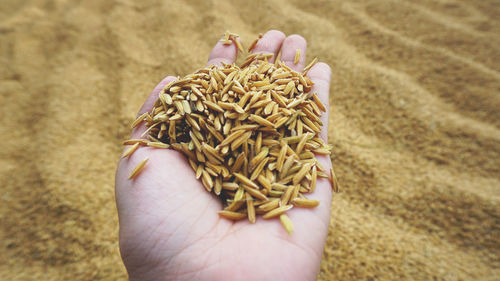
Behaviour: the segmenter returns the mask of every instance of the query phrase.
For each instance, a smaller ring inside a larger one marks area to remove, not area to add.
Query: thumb
[[[177,79],[176,77],[172,76],[168,76],[162,80],[154,89],[148,97],[145,102],[142,106],[138,113],[137,117],[141,116],[142,114],[146,112],[150,112],[151,110],[158,98],[158,95],[163,89],[166,86],[171,82]],[[131,138],[135,139],[142,138],[144,138],[140,136],[145,132],[147,128],[144,124],[140,124],[140,125],[134,128],[131,135]]]

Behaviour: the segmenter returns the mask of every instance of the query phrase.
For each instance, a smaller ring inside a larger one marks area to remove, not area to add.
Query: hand
[[[258,216],[256,224],[252,224],[245,220],[235,222],[219,217],[218,212],[222,207],[220,200],[214,195],[207,192],[195,175],[184,156],[179,152],[169,149],[158,149],[141,146],[133,155],[120,161],[116,175],[116,196],[120,228],[120,251],[131,280],[316,280],[328,229],[332,191],[328,179],[318,178],[316,191],[307,197],[320,200],[320,205],[313,209],[294,208],[287,213],[294,225],[294,232],[289,236],[281,225],[279,219],[265,220]],[[301,36],[293,35],[286,37],[281,31],[269,31],[259,41],[253,51],[278,54],[281,49],[281,60],[294,70],[302,71],[305,64],[306,42]],[[327,64],[317,63],[307,72],[314,85],[312,90],[317,93],[327,109],[331,70]],[[233,63],[237,55],[236,44],[226,45],[218,42],[210,54],[208,64]],[[150,111],[162,88],[175,78],[169,75],[153,91],[138,114]],[[133,168],[146,157],[150,158],[141,174],[134,180],[127,179]],[[327,156],[317,156],[323,167],[329,170],[332,164]],[[326,140],[327,136],[328,111],[323,117],[322,137]],[[139,138],[146,128],[142,125],[133,130],[132,138]],[[295,66],[294,59],[296,48],[301,50],[300,62]]]

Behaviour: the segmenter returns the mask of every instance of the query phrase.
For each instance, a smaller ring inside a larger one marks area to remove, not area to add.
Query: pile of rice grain
[[[304,194],[314,192],[318,177],[329,177],[326,171],[315,158],[315,154],[330,154],[330,147],[320,138],[320,131],[323,125],[319,117],[326,110],[316,93],[311,92],[313,82],[305,75],[316,59],[301,73],[292,70],[279,60],[274,63],[267,62],[273,54],[250,54],[242,65],[228,64],[221,66],[209,66],[170,83],[162,90],[152,110],[139,116],[133,123],[133,128],[144,121],[148,130],[143,134],[147,139],[128,140],[123,143],[132,146],[124,153],[124,157],[131,155],[139,145],[174,149],[183,153],[205,188],[220,197],[226,207],[218,214],[226,219],[237,220],[246,218],[254,224],[257,214],[266,219],[278,217],[287,231],[291,234],[293,227],[285,212],[294,207],[312,208],[318,205],[320,201],[307,199]],[[139,163],[130,175],[131,179],[137,176],[146,163],[146,159]],[[334,172],[330,170],[333,189],[338,191]],[[238,42],[233,37],[229,42]],[[297,51],[296,60],[301,54]]]

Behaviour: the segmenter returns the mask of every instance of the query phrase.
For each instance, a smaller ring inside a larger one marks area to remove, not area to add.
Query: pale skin
[[[281,225],[279,219],[265,220],[259,217],[254,225],[247,220],[235,222],[219,217],[218,213],[222,208],[222,204],[216,196],[207,192],[201,183],[195,178],[195,174],[182,154],[173,150],[141,147],[131,156],[120,160],[116,174],[116,196],[120,227],[119,238],[121,255],[131,280],[316,280],[319,272],[321,258],[328,230],[332,190],[328,179],[319,179],[314,193],[307,195],[312,199],[320,200],[320,205],[313,209],[294,208],[287,212],[294,225],[294,231],[290,236]],[[281,60],[296,71],[302,71],[306,63],[306,40],[298,35],[285,36],[281,31],[271,30],[264,34],[255,47],[254,52],[272,53],[276,56],[281,49]],[[317,93],[327,109],[331,71],[326,63],[318,63],[308,71],[308,76],[315,84],[312,90]],[[227,45],[217,42],[210,55],[208,64],[234,63],[237,53],[235,44]],[[169,75],[157,85],[140,110],[139,114],[149,111],[163,87],[175,78]],[[128,180],[128,176],[137,164],[146,157],[150,158],[143,171],[134,180]],[[328,112],[321,117],[324,124],[321,135],[327,141]],[[324,156],[316,156],[327,171],[331,166],[330,158]],[[142,125],[132,131],[132,138],[139,138],[146,128]],[[295,49],[301,49],[301,60],[294,65]]]

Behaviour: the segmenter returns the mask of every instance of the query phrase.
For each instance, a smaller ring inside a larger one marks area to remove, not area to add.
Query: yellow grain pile
[[[145,112],[132,123],[133,128],[144,122],[147,128],[142,135],[144,139],[125,140],[124,145],[133,145],[124,152],[124,157],[131,155],[139,145],[174,149],[183,153],[208,192],[212,191],[221,198],[226,207],[218,215],[235,221],[246,218],[254,224],[257,214],[266,219],[278,217],[290,234],[294,227],[284,213],[293,207],[311,208],[318,205],[320,201],[307,199],[303,194],[315,191],[317,176],[334,179],[332,170],[326,171],[316,159],[315,154],[330,155],[330,148],[319,135],[323,124],[319,117],[326,109],[316,94],[311,91],[313,83],[306,74],[316,60],[307,66],[302,73],[294,71],[278,60],[274,63],[267,62],[274,54],[253,54],[248,56],[240,66],[229,64],[207,67],[171,82],[158,94],[158,98],[150,112]],[[226,32],[225,44],[235,43],[242,50],[241,45],[232,33]],[[136,177],[148,161],[143,159],[131,173],[130,178]],[[296,52],[296,61],[300,56],[300,52]]]

